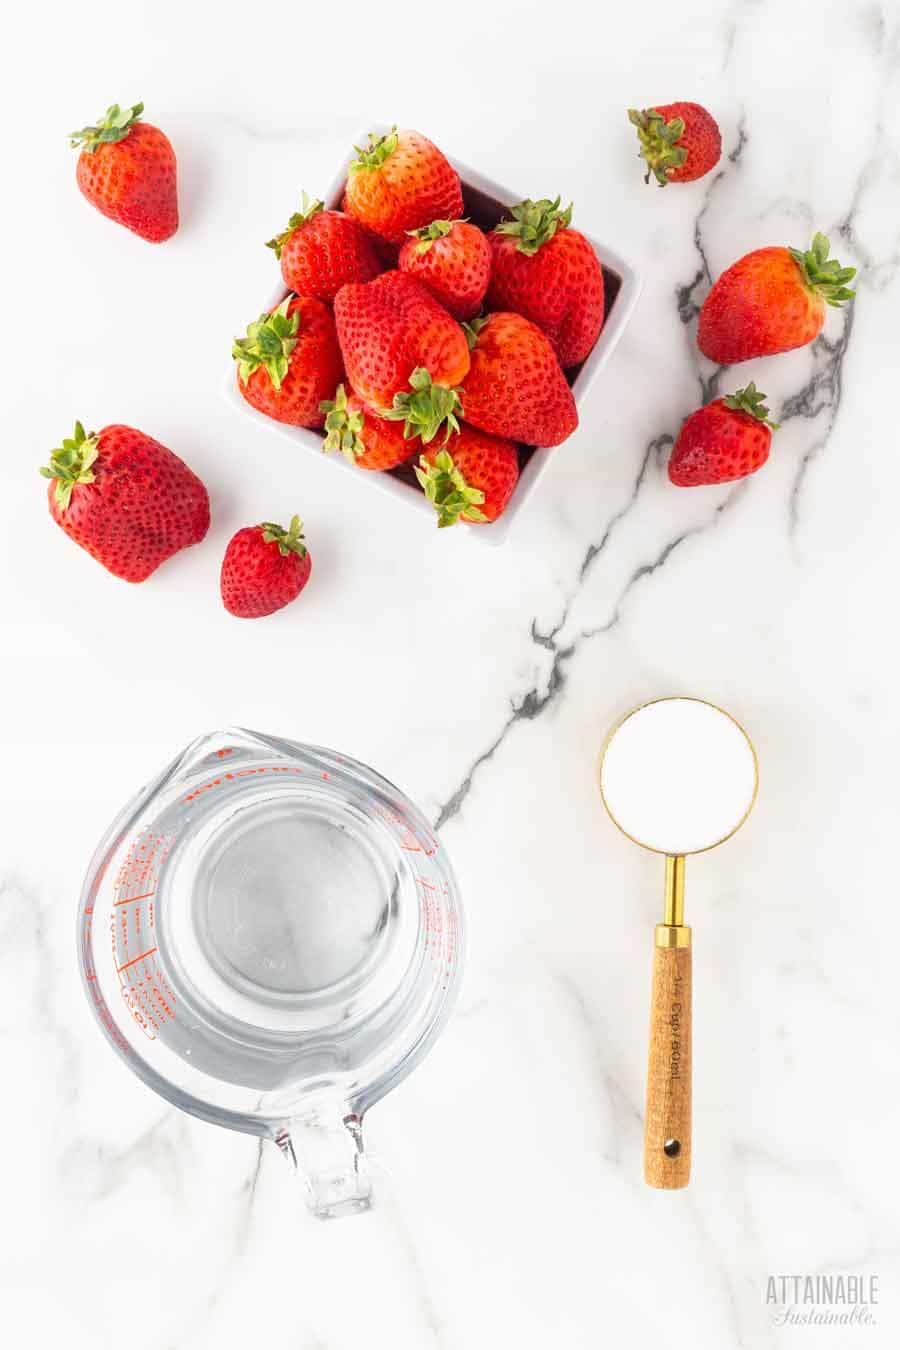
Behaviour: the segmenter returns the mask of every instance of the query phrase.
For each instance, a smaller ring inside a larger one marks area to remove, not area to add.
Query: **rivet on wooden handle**
[[[658,925],[654,947],[645,1127],[644,1173],[647,1184],[656,1188],[672,1189],[684,1187],[689,1183],[691,1159],[691,928]]]

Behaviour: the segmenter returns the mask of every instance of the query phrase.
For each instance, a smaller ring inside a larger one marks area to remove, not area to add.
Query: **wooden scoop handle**
[[[667,1189],[681,1188],[689,1183],[691,1159],[691,929],[683,925],[659,925],[656,930],[653,964],[648,1070],[646,1099],[644,1167],[645,1181],[652,1187]]]

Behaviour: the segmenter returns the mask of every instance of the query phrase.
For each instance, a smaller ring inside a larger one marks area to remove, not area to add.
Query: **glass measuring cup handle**
[[[358,1212],[370,1208],[372,1192],[371,1180],[364,1150],[361,1119],[338,1103],[320,1104],[291,1119],[275,1139],[284,1156],[304,1183],[308,1208],[318,1217],[329,1218]]]

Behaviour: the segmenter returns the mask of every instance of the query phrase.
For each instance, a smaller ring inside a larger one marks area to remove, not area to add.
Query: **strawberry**
[[[526,200],[511,209],[512,220],[499,223],[490,237],[492,267],[487,299],[487,309],[518,312],[539,326],[549,338],[563,367],[575,365],[587,358],[601,330],[604,317],[604,281],[601,266],[591,243],[579,232],[570,227],[572,205],[561,211],[559,199]]]
[[[773,430],[779,425],[769,420],[764,394],[751,382],[747,387],[695,410],[683,423],[669,461],[668,472],[671,483],[682,487],[725,482],[744,477],[758,470],[768,459]]]
[[[417,132],[394,129],[381,137],[371,134],[366,148],[354,147],[359,157],[350,164],[343,207],[365,227],[389,243],[398,246],[404,242],[408,232],[427,225],[437,219],[457,219],[464,213],[460,177],[435,145]]]
[[[338,387],[333,401],[325,401],[319,406],[326,415],[325,422],[326,437],[323,446],[323,451],[341,450],[349,462],[361,468],[375,470],[387,470],[404,463],[416,453],[420,445],[419,437],[408,438],[396,421],[380,417],[367,406],[351,388],[348,396],[342,383]]]
[[[140,431],[123,425],[109,425],[99,433],[86,434],[81,423],[76,421],[74,435],[51,453],[50,464],[39,471],[52,482],[47,486],[50,515],[70,537],[115,576],[134,583],[144,581],[165,559],[205,538],[210,522],[209,498],[203,483],[176,454]]]
[[[518,448],[514,442],[489,435],[464,424],[443,447],[425,451],[415,472],[428,500],[438,514],[438,527],[448,527],[461,519],[471,523],[487,523],[495,520],[505,509],[518,479]]]
[[[266,244],[280,260],[282,275],[286,286],[297,294],[331,302],[342,285],[351,282],[368,282],[384,269],[373,240],[353,218],[339,211],[325,209],[322,200],[310,201],[304,191],[300,211],[290,217],[287,229]]]
[[[816,232],[811,249],[804,253],[788,247],[769,247],[756,250],[739,259],[720,276],[705,299],[699,317],[697,340],[702,353],[719,364],[731,364],[762,356],[772,355],[804,346],[815,339],[824,325],[825,304],[838,307],[856,295],[846,284],[857,274],[855,268],[845,268],[829,256],[829,240]]]
[[[451,391],[467,374],[471,358],[463,329],[419,282],[397,270],[386,272],[366,285],[351,284],[342,288],[335,300],[335,315],[338,337],[349,381],[361,400],[378,411],[392,408],[396,394],[409,395],[412,374],[418,370],[426,372],[435,390],[431,411],[425,415],[425,400],[420,397],[417,407],[424,419],[411,428],[427,442],[432,438],[457,402]]]
[[[266,616],[284,607],[296,598],[306,585],[311,572],[311,558],[304,540],[300,518],[294,515],[288,530],[271,522],[241,529],[230,540],[222,562],[220,588],[223,603],[227,611],[236,617],[255,618]]]
[[[703,106],[691,102],[679,102],[641,110],[628,109],[628,118],[637,129],[641,155],[647,163],[645,183],[649,183],[652,173],[661,187],[673,182],[686,182],[698,179],[710,171],[719,161],[721,154],[721,134],[715,119]]]
[[[467,328],[471,347],[471,368],[461,386],[462,415],[468,423],[494,435],[533,445],[552,447],[566,439],[576,428],[578,419],[573,396],[547,336],[531,321],[516,313],[500,312],[473,321]]]
[[[398,266],[400,270],[418,279],[455,318],[463,320],[473,317],[479,310],[487,289],[491,271],[491,253],[486,237],[480,229],[465,221],[435,220],[429,225],[413,231],[400,250]]]
[[[315,298],[290,296],[274,309],[248,326],[246,338],[234,340],[232,355],[238,363],[238,388],[245,399],[258,410],[279,422],[306,427],[321,427],[325,421],[319,405],[342,378],[343,370],[333,317],[325,304]]]
[[[77,183],[83,195],[104,215],[151,242],[161,242],[171,237],[178,228],[178,215],[175,152],[162,130],[142,121],[143,103],[125,109],[113,104],[99,123],[70,134],[72,148],[82,147],[77,164]]]

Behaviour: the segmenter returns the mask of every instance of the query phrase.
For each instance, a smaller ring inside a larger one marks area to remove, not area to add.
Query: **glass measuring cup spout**
[[[236,729],[203,737],[193,743],[126,807],[104,837],[87,873],[79,913],[79,947],[85,990],[99,1024],[118,1053],[149,1086],[180,1107],[208,1121],[273,1139],[304,1178],[310,1207],[319,1215],[347,1213],[368,1207],[372,1188],[361,1135],[366,1110],[409,1072],[443,1027],[458,988],[463,920],[450,862],[424,816],[399,790],[364,764],[328,750]]]

